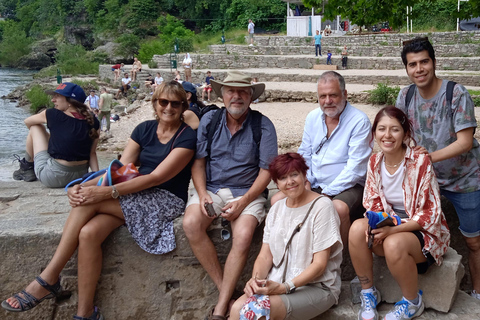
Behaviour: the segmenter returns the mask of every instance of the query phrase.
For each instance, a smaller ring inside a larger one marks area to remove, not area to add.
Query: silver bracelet
[[[286,290],[286,294],[289,294],[290,289],[289,285],[285,282],[283,284]]]

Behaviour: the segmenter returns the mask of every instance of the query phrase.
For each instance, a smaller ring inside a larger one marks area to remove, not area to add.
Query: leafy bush
[[[150,61],[155,54],[161,55],[167,53],[166,47],[164,43],[162,41],[158,40],[151,40],[153,41],[149,41],[143,42],[140,46],[140,47],[137,58],[141,61]]]
[[[472,98],[474,103],[474,106],[479,107],[480,107],[480,96],[477,96]]]
[[[11,20],[6,20],[8,21],[1,22],[2,28],[2,40],[0,44],[0,64],[7,66],[16,66],[21,57],[29,53],[30,53],[30,49],[31,39],[27,37],[25,31],[23,31],[18,23]]]
[[[375,89],[368,91],[370,93],[369,102],[373,104],[381,104],[394,105],[396,101],[400,88],[399,86],[391,87],[386,84],[382,83],[378,83]]]
[[[43,88],[39,85],[35,85],[29,90],[25,93],[26,97],[30,102],[31,103],[31,107],[30,108],[33,113],[35,113],[42,108],[49,107],[53,107],[53,103],[51,101],[51,97],[45,93]]]
[[[98,93],[98,91],[100,87],[96,80],[95,79],[91,80],[84,80],[76,78],[74,78],[70,81],[80,86],[85,92],[88,96],[90,90],[96,90]]]
[[[182,52],[192,51],[193,47],[193,40],[195,33],[184,26],[183,21],[176,18],[172,16],[167,14],[166,17],[161,16],[157,21],[159,25],[158,27],[161,33],[159,37],[161,42],[163,42],[167,51],[165,52],[169,52],[173,51],[175,40],[178,39],[179,50]]]
[[[148,65],[150,69],[154,69],[158,67],[158,63],[156,61],[152,60],[151,59],[148,63]]]
[[[88,53],[82,45],[77,45],[61,44],[58,48],[57,54],[55,55],[57,66],[60,70],[62,74],[76,75],[81,74],[98,74],[98,67],[100,61],[95,61],[94,54],[92,53]]]

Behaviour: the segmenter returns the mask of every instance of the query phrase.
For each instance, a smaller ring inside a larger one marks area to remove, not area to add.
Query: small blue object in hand
[[[369,237],[368,242],[368,248],[371,248],[373,244],[374,234],[371,233],[371,230],[379,228],[386,226],[393,226],[400,225],[401,221],[400,217],[396,216],[392,216],[386,212],[381,212],[367,211],[368,225],[369,223],[368,230]]]

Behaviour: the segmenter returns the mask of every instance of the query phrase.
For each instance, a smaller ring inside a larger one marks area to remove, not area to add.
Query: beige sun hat
[[[227,73],[227,76],[223,82],[214,80],[211,80],[210,82],[215,93],[220,97],[222,97],[221,90],[222,86],[239,87],[249,87],[253,88],[252,101],[257,99],[265,90],[265,84],[261,83],[251,84],[252,78],[245,74],[239,71],[231,71]]]

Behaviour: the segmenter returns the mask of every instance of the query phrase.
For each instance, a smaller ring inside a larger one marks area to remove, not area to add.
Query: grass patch
[[[83,89],[87,95],[90,93],[90,90],[94,90],[97,91],[97,96],[100,87],[96,80],[95,79],[89,80],[83,80],[78,78],[74,78],[70,81],[78,85],[83,88]]]
[[[474,106],[479,107],[480,107],[480,97],[475,97],[474,99],[473,97]]]
[[[45,93],[43,88],[39,85],[35,85],[29,90],[25,93],[27,99],[30,101],[31,105],[30,109],[32,113],[36,113],[39,109],[53,107],[53,103],[51,101],[51,96]]]
[[[471,96],[480,96],[480,90],[474,90],[468,89],[468,93],[469,92]]]
[[[222,45],[221,38],[223,32],[219,31],[217,32],[202,32],[195,35],[194,40],[194,47],[195,51],[200,52],[209,52],[208,45]],[[225,39],[227,44],[242,44],[246,45],[245,36],[247,35],[244,29],[232,29],[225,32]]]
[[[384,83],[378,83],[375,89],[367,91],[370,93],[369,102],[376,105],[380,104],[395,105],[395,104],[400,88],[399,86],[391,87]]]

